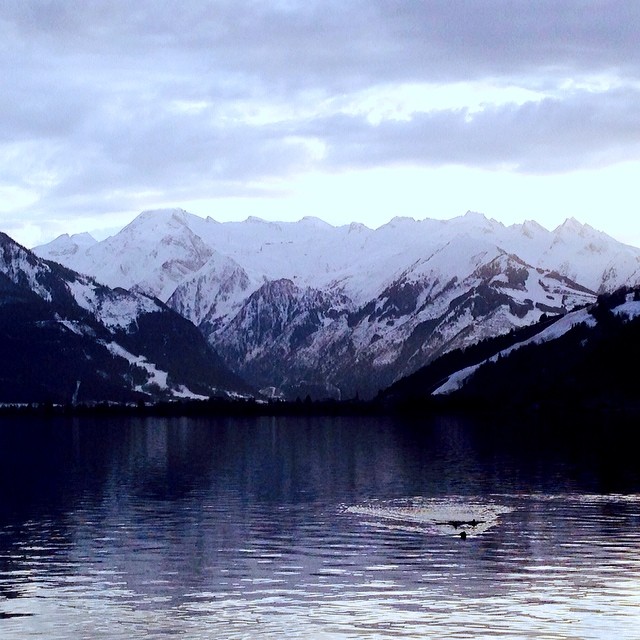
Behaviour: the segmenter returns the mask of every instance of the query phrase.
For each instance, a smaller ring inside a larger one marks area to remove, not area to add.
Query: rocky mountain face
[[[55,263],[39,258],[4,234],[0,234],[0,354],[5,365],[0,386],[0,402],[45,402],[62,403],[108,401],[127,401],[248,393],[248,386],[227,368],[193,324],[154,298],[121,288],[111,289],[86,276]]]
[[[240,223],[220,223],[178,210],[145,212],[119,233],[103,242],[65,236],[35,250],[38,255],[59,261],[106,284],[154,295],[194,323],[231,369],[256,386],[291,397],[367,397],[451,350],[534,323],[544,315],[559,315],[594,301],[597,293],[640,282],[640,252],[572,219],[550,232],[532,221],[508,227],[474,212],[448,221],[397,218],[376,230],[357,224],[334,227],[312,217],[294,223],[270,223],[254,217]]]

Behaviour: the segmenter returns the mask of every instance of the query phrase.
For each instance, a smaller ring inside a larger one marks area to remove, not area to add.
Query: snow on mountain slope
[[[511,256],[500,254],[486,264],[482,264],[462,281],[434,287],[432,282],[401,277],[386,288],[380,296],[363,307],[358,307],[346,296],[338,292],[299,287],[290,280],[271,281],[252,294],[231,322],[209,332],[209,338],[228,362],[237,361],[241,375],[256,384],[268,379],[291,395],[305,395],[310,387],[338,397],[349,397],[357,393],[364,397],[423,366],[442,353],[538,320],[545,313],[564,313],[570,308],[593,301],[593,294],[561,279],[541,273]]]
[[[78,272],[88,274],[107,286],[131,289],[166,300],[183,279],[201,267],[212,256],[212,251],[191,228],[208,224],[205,220],[180,210],[148,211],[143,213],[116,235],[71,253],[60,252],[60,238],[47,245],[37,248],[33,251],[41,257],[56,261]]]
[[[508,227],[473,211],[449,221],[396,218],[376,230],[357,223],[335,227],[313,217],[294,223],[275,223],[252,217],[243,222],[219,223],[177,210],[145,211],[114,237],[75,251],[60,251],[61,240],[36,249],[37,253],[95,277],[98,281],[155,295],[196,324],[233,369],[261,387],[282,387],[297,395],[296,388],[338,388],[341,394],[370,393],[430,361],[440,353],[536,321],[543,314],[561,314],[594,300],[597,292],[640,282],[640,249],[629,247],[571,218],[552,232],[531,221]]]
[[[485,342],[467,351],[456,352],[399,383],[386,394],[386,400],[399,406],[422,402],[431,394],[443,401],[462,402],[468,407],[476,403],[510,413],[514,410],[531,409],[554,413],[566,410],[570,423],[576,411],[598,412],[605,411],[607,416],[618,415],[628,409],[636,411],[638,407],[637,386],[631,363],[637,362],[639,351],[640,288],[625,288],[599,296],[597,302],[587,308],[571,312],[560,318],[548,320],[505,337]]]
[[[71,260],[73,256],[77,254],[81,256],[92,246],[99,242],[88,233],[82,233],[73,235],[63,234],[47,245],[47,258],[63,264],[67,261]]]
[[[195,326],[154,298],[124,289],[110,289],[88,276],[77,273],[56,263],[42,260],[4,234],[0,234],[0,351],[12,362],[17,374],[10,384],[1,388],[2,401],[11,401],[11,394],[26,401],[68,401],[72,396],[71,388],[82,382],[86,400],[131,400],[137,397],[180,397],[245,391],[249,388],[226,368],[218,356],[207,344]],[[54,370],[43,363],[58,357]]]
[[[142,314],[155,313],[161,313],[165,310],[155,300],[144,295],[139,295],[122,289],[115,291],[98,284],[89,277],[78,274],[75,280],[68,280],[67,288],[78,305],[92,314],[96,320],[109,329],[129,330],[135,325]]]
[[[169,306],[199,326],[205,324],[211,327],[217,326],[225,318],[233,318],[248,296],[264,284],[266,278],[248,274],[235,260],[214,252],[210,259],[197,271],[178,286],[168,300]]]
[[[5,234],[0,233],[0,271],[14,284],[30,290],[46,301],[51,301],[51,292],[46,285],[46,281],[51,272],[51,268],[45,263],[35,258],[35,256],[13,241]]]
[[[634,285],[640,282],[640,250],[619,242],[604,233],[570,218],[553,231],[548,231],[536,223],[527,222],[523,225],[514,225],[508,228],[513,234],[512,243],[515,253],[525,260],[541,268],[556,272],[597,292],[611,291],[626,285]]]
[[[628,299],[625,302],[618,306],[613,309],[613,313],[616,315],[625,317],[626,319],[631,320],[638,318],[640,315],[640,301],[636,300]]]
[[[490,255],[468,276],[462,280],[435,287],[430,292],[419,280],[408,286],[403,280],[396,282],[384,297],[384,303],[358,328],[366,340],[372,329],[377,339],[362,350],[371,356],[373,365],[392,364],[391,370],[397,369],[391,382],[414,371],[443,353],[536,321],[545,313],[559,314],[577,306],[593,301],[593,294],[535,269],[513,256],[501,254],[494,258]]]
[[[458,245],[442,268],[450,278],[466,276],[464,261],[470,251],[474,254],[481,252],[474,244],[515,255],[534,267],[557,272],[592,290],[612,289],[631,280],[640,280],[640,249],[626,246],[586,225],[569,220],[552,232],[532,222],[507,227],[478,213],[470,213],[447,221],[426,219],[396,218],[375,230],[356,224],[334,227],[315,218],[305,218],[295,223],[274,223],[252,217],[243,222],[217,223],[210,218],[204,219],[181,210],[145,211],[115,236],[69,253],[60,250],[63,237],[33,250],[36,254],[92,276],[111,287],[137,288],[166,301],[178,286],[193,276],[216,254],[233,260],[247,273],[260,280],[290,279],[300,285],[322,288],[339,288],[358,305],[367,302],[416,262],[439,252],[450,242],[464,236],[470,239],[469,247]]]
[[[595,327],[596,321],[585,308],[577,311],[569,313],[538,334],[527,340],[505,349],[482,363],[465,368],[453,374],[439,387],[434,391],[432,395],[446,395],[461,388],[465,381],[482,366],[488,362],[495,362],[516,350],[531,344],[539,344],[560,338],[577,325],[582,324]],[[634,312],[640,304],[634,302]]]
[[[136,324],[141,314],[164,312],[164,308],[156,301],[146,296],[133,293],[123,289],[114,291],[96,282],[93,278],[51,265],[37,257],[2,233],[0,240],[0,272],[5,274],[16,284],[29,289],[47,302],[54,302],[62,307],[68,307],[74,303],[107,328],[112,329],[116,328],[126,330]]]
[[[313,390],[320,390],[322,396],[341,397],[340,389],[336,386],[337,376],[331,373],[341,362],[341,348],[349,333],[348,320],[350,301],[342,294],[298,286],[290,280],[283,279],[267,282],[251,295],[231,322],[209,337],[228,362],[238,362],[241,375],[250,381],[273,380],[276,387],[286,389],[290,396],[305,395]]]
[[[34,251],[43,258],[57,259],[70,268],[89,273],[109,286],[140,287],[166,301],[175,287],[202,267],[215,251],[236,261],[244,270],[269,279],[288,278],[303,285],[318,287],[339,286],[358,303],[369,299],[396,273],[439,250],[454,237],[464,235],[514,254],[533,266],[555,271],[597,291],[611,279],[611,267],[616,265],[620,278],[640,277],[640,250],[626,246],[585,225],[569,221],[552,232],[532,222],[506,227],[479,214],[471,213],[446,221],[397,218],[375,230],[356,224],[334,227],[317,219],[305,218],[296,223],[276,223],[250,218],[244,222],[219,223],[177,210],[144,212],[114,237],[64,256],[59,251],[59,239]],[[454,260],[447,271],[458,268]]]

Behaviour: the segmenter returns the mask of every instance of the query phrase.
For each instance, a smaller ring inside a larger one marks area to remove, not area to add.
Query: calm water
[[[368,419],[96,420],[39,423],[0,421],[0,637],[4,640],[46,639],[225,638],[640,638],[640,468],[633,453],[625,457],[581,446],[579,441],[544,447],[538,442],[483,435],[484,426],[447,419],[418,422]]]

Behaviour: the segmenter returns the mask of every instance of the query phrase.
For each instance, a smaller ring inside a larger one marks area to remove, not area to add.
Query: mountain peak
[[[0,232],[0,247],[16,247],[25,248],[7,234],[1,231]]]
[[[416,221],[414,218],[406,216],[395,216],[388,222],[380,227],[380,229],[395,229],[403,227],[407,227],[411,225],[415,225]]]
[[[477,219],[478,220],[488,220],[485,214],[475,211],[471,210],[469,210],[462,216],[466,219],[473,220]]]
[[[588,225],[583,224],[574,217],[569,217],[560,225],[555,229],[555,232],[566,231],[575,233],[578,232],[578,233],[588,227]]]
[[[541,224],[534,220],[528,219],[523,222],[523,227],[532,230],[543,231],[547,230]]]
[[[549,234],[548,230],[537,222],[533,220],[526,220],[521,224],[517,224],[512,226],[512,228],[519,230],[522,235],[530,239],[541,234]]]
[[[466,225],[471,225],[480,226],[484,228],[488,228],[493,227],[494,224],[497,224],[495,220],[487,218],[485,214],[478,212],[469,210],[462,216],[452,219],[455,220],[462,221]]]
[[[162,209],[146,210],[142,212],[119,233],[140,229],[144,229],[145,233],[152,228],[157,229],[167,226],[175,226],[176,224],[182,226],[189,226],[189,221],[195,219],[201,221],[202,219],[179,208],[166,208]]]
[[[462,216],[457,217],[445,222],[452,222],[455,224],[461,224],[464,229],[479,229],[486,233],[490,233],[505,227],[501,223],[493,219],[488,218],[485,214],[478,212],[469,210]]]
[[[354,233],[361,233],[365,231],[369,231],[370,229],[365,225],[361,223],[356,222],[352,222],[348,227],[348,232],[349,234]]]
[[[76,242],[88,243],[92,244],[98,242],[90,233],[86,232],[81,232],[83,233],[74,234],[69,237]]]
[[[159,209],[144,210],[136,217],[139,219],[145,219],[158,218],[169,219],[173,218],[184,219],[191,214],[180,208],[161,208]]]
[[[298,222],[313,226],[323,228],[328,228],[333,226],[318,217],[314,216],[305,216]]]
[[[47,258],[59,261],[62,258],[74,255],[81,251],[86,250],[99,242],[90,234],[85,232],[71,235],[65,233],[59,236],[50,242],[34,249],[36,255],[46,254]]]
[[[605,233],[597,230],[587,223],[582,223],[573,217],[568,218],[554,230],[554,234],[562,236],[578,236],[582,238],[590,237],[609,238]]]

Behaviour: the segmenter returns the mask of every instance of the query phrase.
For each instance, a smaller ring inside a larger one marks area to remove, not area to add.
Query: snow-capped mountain
[[[230,372],[192,324],[158,300],[142,294],[122,289],[110,289],[88,276],[79,274],[56,263],[42,260],[4,234],[0,234],[0,347],[7,377],[0,386],[0,402],[79,402],[220,395],[247,390],[247,386]]]
[[[47,245],[33,249],[35,253],[45,259],[56,261],[81,273],[89,274],[107,286],[136,290],[165,301],[185,277],[199,269],[212,256],[212,251],[192,228],[208,224],[200,218],[180,211],[172,212],[144,212],[117,234],[101,242],[91,242],[89,234],[63,235]]]
[[[122,287],[154,295],[195,323],[232,369],[257,386],[282,388],[289,396],[304,395],[367,396],[429,362],[439,354],[536,321],[544,314],[562,314],[575,307],[593,302],[596,293],[640,282],[640,249],[629,247],[571,218],[552,232],[531,221],[508,227],[474,212],[448,221],[396,218],[376,230],[357,224],[334,227],[314,217],[294,223],[273,223],[251,217],[244,222],[220,223],[178,210],[144,212],[116,235],[102,242],[81,244],[74,236],[36,248],[37,255],[56,260],[113,287]]]
[[[78,255],[83,255],[90,247],[98,242],[95,238],[88,233],[82,233],[71,236],[68,234],[63,234],[47,245],[47,259],[62,263],[70,259],[71,256]]]
[[[515,408],[548,408],[612,410],[631,409],[637,412],[640,408],[636,377],[633,372],[633,365],[640,356],[640,289],[621,288],[613,293],[599,296],[597,303],[522,329],[511,334],[490,340],[465,351],[452,352],[391,386],[381,394],[380,400],[385,406],[409,407],[431,402],[455,404],[460,402],[511,411]]]

